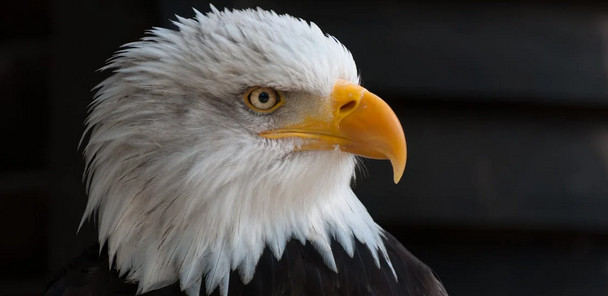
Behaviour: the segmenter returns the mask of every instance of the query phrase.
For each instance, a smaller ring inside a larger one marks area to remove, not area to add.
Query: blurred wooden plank
[[[39,296],[44,294],[44,289],[48,284],[48,279],[45,277],[39,277],[35,278],[12,280],[7,281],[5,280],[0,280],[0,296]]]
[[[86,117],[87,106],[92,100],[93,94],[90,90],[110,73],[95,73],[121,45],[141,38],[146,30],[151,28],[155,18],[153,2],[144,0],[132,1],[97,0],[93,1],[82,1],[56,0],[51,7],[51,15],[53,31],[50,53],[51,57],[49,84],[50,101],[49,105],[50,123],[49,131],[50,147],[49,169],[55,177],[51,187],[51,202],[49,210],[49,230],[52,237],[49,247],[49,273],[54,273],[96,241],[93,223],[88,223],[80,233],[76,233],[87,201],[82,181],[83,164],[81,152],[77,148],[84,129],[83,123]]]
[[[599,233],[575,231],[533,231],[517,228],[507,228],[485,227],[481,225],[464,228],[446,226],[440,227],[430,227],[422,225],[413,225],[406,227],[399,225],[386,225],[387,229],[393,234],[415,255],[434,269],[441,279],[450,295],[488,295],[495,296],[528,295],[576,296],[581,295],[608,295],[608,235]]]
[[[48,149],[48,133],[49,117],[47,112],[48,102],[48,90],[47,79],[49,62],[48,43],[44,38],[24,39],[18,41],[0,42],[0,93],[2,93],[3,106],[0,110],[0,132],[3,136],[3,143],[0,147],[0,172],[15,170],[42,170],[46,165]]]
[[[2,205],[0,209],[0,231],[5,239],[0,246],[0,260],[2,267],[0,271],[0,278],[11,279],[40,277],[46,273],[48,232],[48,204],[47,200],[48,192],[41,190],[21,190],[12,192],[0,192],[0,201]]]
[[[484,109],[478,104],[456,106],[450,103],[415,106],[401,105],[396,111],[403,125],[408,143],[408,164],[401,183],[393,186],[389,162],[366,161],[367,172],[374,178],[359,178],[356,190],[379,221],[454,224],[515,225],[530,227],[597,228],[608,232],[608,119],[606,110],[558,108],[528,108],[517,105],[508,106],[494,105]]]
[[[52,180],[47,171],[43,170],[21,170],[19,171],[13,171],[0,173],[0,195],[12,194],[22,192],[28,192],[36,190],[41,191],[47,191],[50,186],[51,186]]]

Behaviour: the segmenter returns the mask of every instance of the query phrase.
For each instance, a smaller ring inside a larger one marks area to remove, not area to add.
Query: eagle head
[[[352,256],[355,239],[363,242],[372,252],[376,261],[388,260],[381,238],[383,233],[349,187],[356,165],[356,156],[391,160],[396,183],[404,170],[406,155],[405,139],[397,117],[383,100],[360,86],[356,65],[350,52],[332,36],[326,35],[313,23],[263,10],[219,11],[212,6],[207,15],[196,11],[194,19],[176,18],[176,30],[156,28],[140,41],[127,44],[101,69],[113,71],[112,75],[100,84],[86,123],[89,137],[85,150],[88,202],[83,219],[97,215],[100,243],[107,243],[112,265],[130,280],[137,281],[141,293],[178,281],[190,295],[197,295],[202,283],[208,293],[219,287],[225,295],[231,270],[237,270],[245,284],[252,279],[258,259],[266,247],[279,259],[287,242],[293,239],[314,245],[329,267],[335,269],[329,240],[334,239]]]

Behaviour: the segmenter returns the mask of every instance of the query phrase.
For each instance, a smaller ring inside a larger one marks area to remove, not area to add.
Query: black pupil
[[[259,94],[259,101],[264,104],[268,102],[270,98],[269,94],[265,92],[263,92]]]

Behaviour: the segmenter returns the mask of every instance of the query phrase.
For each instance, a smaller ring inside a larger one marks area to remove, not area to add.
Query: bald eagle
[[[324,34],[314,23],[264,10],[218,10],[212,6],[209,13],[203,14],[195,10],[195,18],[176,18],[176,30],[155,28],[140,41],[127,44],[103,68],[114,73],[99,85],[86,122],[88,143],[84,149],[88,202],[82,221],[97,217],[99,243],[64,269],[49,286],[46,295],[209,295],[387,295],[434,296],[447,295],[441,283],[430,269],[412,255],[392,236],[375,223],[350,187],[357,163],[357,156],[390,160],[394,170],[394,181],[398,182],[405,168],[406,146],[402,128],[396,115],[383,100],[359,85],[357,68],[350,52],[334,37]]]

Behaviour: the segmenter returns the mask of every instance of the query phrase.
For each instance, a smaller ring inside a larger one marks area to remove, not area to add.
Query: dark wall
[[[591,2],[554,3],[521,1],[486,4],[469,1],[435,2],[407,2],[384,0],[361,3],[333,0],[317,6],[303,1],[225,1],[213,1],[218,8],[260,6],[311,20],[343,42],[352,51],[361,70],[364,86],[383,97],[398,113],[408,140],[408,166],[401,182],[394,186],[388,162],[367,161],[355,189],[374,217],[439,274],[451,295],[607,295],[608,283],[608,6]],[[193,16],[190,6],[206,12],[209,5],[202,1],[37,0],[29,1],[6,0],[0,3],[0,95],[4,106],[0,109],[0,202],[0,295],[39,295],[52,274],[96,240],[94,226],[89,222],[76,234],[87,198],[81,182],[83,164],[78,146],[92,88],[108,74],[96,72],[120,45],[138,39],[152,26],[169,26],[174,14]]]

